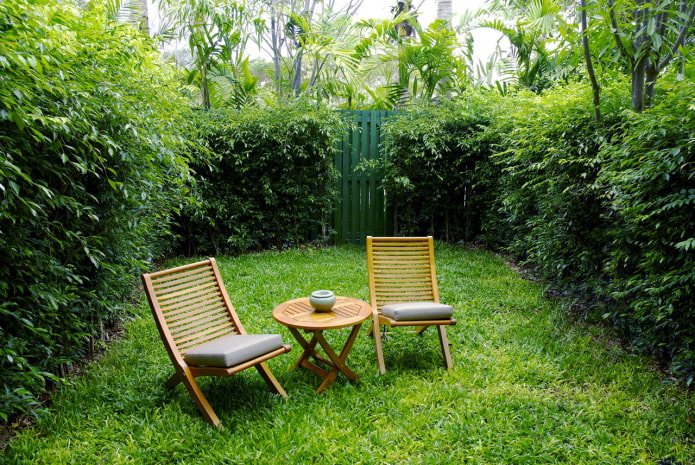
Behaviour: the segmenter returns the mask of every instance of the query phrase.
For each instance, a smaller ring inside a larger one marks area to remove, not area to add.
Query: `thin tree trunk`
[[[642,111],[644,103],[646,70],[648,59],[645,57],[641,57],[636,63],[632,71],[631,80],[632,88],[631,102],[633,110],[639,113]]]
[[[149,36],[150,33],[149,26],[148,9],[147,0],[135,0],[134,5],[130,13],[130,21],[133,26],[134,27]]]
[[[595,71],[593,65],[587,32],[587,27],[586,0],[580,0],[581,12],[581,22],[582,42],[587,70],[590,80],[592,89],[594,112],[594,118],[597,123],[601,121],[600,100],[600,87],[596,78]]]
[[[441,20],[450,21],[453,15],[452,4],[452,0],[437,0],[437,14],[436,18]]]
[[[303,51],[301,47],[299,47],[294,59],[294,74],[292,84],[292,88],[295,94],[295,96],[299,96],[301,93],[302,71],[302,65]]]
[[[280,97],[282,96],[280,80],[281,74],[280,64],[279,49],[277,42],[278,40],[276,28],[276,23],[277,21],[275,12],[273,12],[271,18],[271,38],[273,53],[274,77],[277,95]]]
[[[654,96],[655,90],[655,86],[659,73],[659,69],[656,68],[651,60],[648,60],[645,71],[645,76],[644,105],[648,107],[652,104]]]

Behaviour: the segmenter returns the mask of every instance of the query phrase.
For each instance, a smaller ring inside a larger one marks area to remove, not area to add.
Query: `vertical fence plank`
[[[367,235],[383,236],[392,234],[392,213],[381,184],[380,173],[357,171],[356,168],[362,161],[375,159],[380,156],[381,133],[380,128],[383,121],[395,113],[387,111],[342,111],[341,113],[352,121],[354,125],[350,133],[340,142],[336,152],[336,167],[340,172],[339,190],[340,197],[335,209],[333,228],[336,232],[336,243],[350,243],[363,246]]]
[[[358,239],[362,237],[366,237],[366,231],[368,228],[368,218],[371,213],[370,209],[368,177],[362,170],[355,173],[355,179],[359,184],[359,198],[360,206],[358,214],[358,225],[354,239]],[[373,125],[372,117],[372,112],[363,112],[362,115],[360,141],[359,151],[353,150],[356,161],[355,166],[363,160],[371,158],[369,151],[370,145],[369,140],[370,132],[369,128]]]

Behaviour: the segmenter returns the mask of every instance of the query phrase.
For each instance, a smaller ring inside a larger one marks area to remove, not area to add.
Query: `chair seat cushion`
[[[382,306],[382,314],[397,321],[422,320],[431,320],[450,319],[453,315],[453,307],[449,305],[432,302],[410,302],[406,303],[391,304]]]
[[[282,337],[278,334],[259,334],[257,335],[231,335],[207,343],[190,350],[185,354],[184,359],[189,365],[221,367],[230,367],[249,360],[282,347]]]

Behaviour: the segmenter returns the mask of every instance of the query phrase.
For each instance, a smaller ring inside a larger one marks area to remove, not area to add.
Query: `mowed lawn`
[[[420,337],[406,329],[392,330],[384,342],[387,374],[378,376],[375,351],[365,323],[347,363],[361,378],[353,383],[342,376],[321,395],[314,393],[320,378],[305,369],[291,370],[302,350],[286,329],[274,321],[270,313],[279,302],[308,295],[315,289],[329,289],[338,294],[369,300],[364,248],[351,246],[254,254],[235,257],[217,257],[229,294],[248,332],[280,332],[294,350],[268,363],[290,396],[286,399],[273,395],[253,368],[228,379],[200,378],[202,388],[226,428],[218,431],[206,423],[181,385],[169,392],[162,384],[173,371],[144,298],[127,324],[125,337],[109,346],[106,355],[56,394],[48,414],[41,417],[35,427],[23,430],[0,455],[0,463],[15,464],[477,464],[617,464],[695,465],[695,406],[691,395],[656,370],[650,360],[627,352],[607,330],[567,319],[562,300],[546,298],[544,286],[524,279],[500,256],[487,251],[436,243],[436,256],[442,301],[454,305],[458,325],[448,328],[454,367],[444,371],[435,330]],[[330,331],[329,337],[338,346],[349,330]],[[185,263],[194,259],[169,261],[167,267]]]

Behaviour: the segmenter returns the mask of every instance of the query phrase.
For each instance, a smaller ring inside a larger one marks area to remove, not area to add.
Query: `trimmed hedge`
[[[423,108],[385,123],[384,158],[379,165],[385,169],[385,189],[398,208],[399,230],[404,234],[431,234],[450,241],[481,239],[510,253],[555,289],[582,303],[572,308],[584,318],[613,324],[628,343],[668,363],[674,375],[691,384],[695,377],[695,169],[695,124],[693,70],[688,68],[691,79],[662,78],[655,106],[638,115],[630,110],[629,83],[620,80],[604,83],[602,90],[602,122],[594,122],[591,91],[586,84],[573,84],[538,95],[522,93],[502,99],[470,94],[460,101]]]
[[[234,253],[299,245],[313,239],[326,239],[329,234],[329,218],[337,195],[336,188],[337,171],[334,167],[334,150],[345,129],[343,119],[336,112],[316,109],[296,101],[283,107],[199,112],[195,118],[197,130],[193,137],[202,149],[194,153],[191,166],[196,175],[192,189],[194,201],[185,205],[177,219],[177,231],[180,236],[178,251],[187,255]]]
[[[695,379],[695,106],[695,69],[691,68],[690,77],[681,82],[673,76],[661,81],[657,98],[658,104],[640,114],[627,113],[621,128],[623,137],[603,146],[601,154],[604,164],[597,185],[606,195],[609,216],[612,222],[611,228],[606,231],[609,253],[604,267],[611,283],[602,291],[616,301],[606,312],[606,317],[617,324],[637,347],[670,362],[673,372],[691,384]]]
[[[499,136],[486,129],[494,122],[494,108],[498,98],[493,95],[483,95],[472,92],[455,102],[446,101],[406,112],[385,122],[382,131],[384,136],[383,158],[373,164],[384,172],[384,186],[396,212],[396,230],[405,235],[433,235],[446,241],[484,241],[491,245],[499,244],[503,234],[498,221],[499,182],[500,172],[492,157]]]
[[[171,205],[181,197],[186,165],[176,154],[182,142],[178,135],[183,123],[179,110],[185,107],[166,68],[161,67],[157,52],[131,28],[105,22],[99,11],[79,10],[64,2],[16,0],[0,3],[0,380],[0,421],[32,408],[49,385],[59,379],[68,363],[83,358],[108,324],[124,316],[138,273],[148,259],[161,253]]]
[[[505,214],[509,219],[512,233],[511,250],[555,287],[580,297],[584,304],[584,318],[601,318],[614,325],[637,350],[649,352],[668,364],[675,375],[689,384],[695,379],[695,218],[694,162],[695,116],[691,103],[695,100],[695,86],[692,77],[681,81],[671,77],[662,78],[655,106],[638,115],[629,109],[629,84],[622,82],[611,83],[602,89],[604,118],[599,126],[592,120],[590,91],[587,86],[575,85],[549,92],[541,97],[517,97],[511,101],[500,128],[503,138],[505,170],[508,174],[504,182]]]
[[[537,272],[560,287],[575,287],[583,293],[590,293],[602,279],[608,239],[605,232],[611,227],[612,219],[607,215],[603,189],[595,184],[602,167],[600,148],[608,141],[619,136],[619,126],[623,118],[625,96],[620,85],[603,89],[603,119],[601,123],[594,121],[590,90],[586,85],[574,84],[545,93],[542,97],[531,93],[523,93],[506,100],[496,129],[501,135],[501,150],[497,157],[504,170],[503,185],[503,213],[511,232],[507,249],[512,255],[534,267]]]

